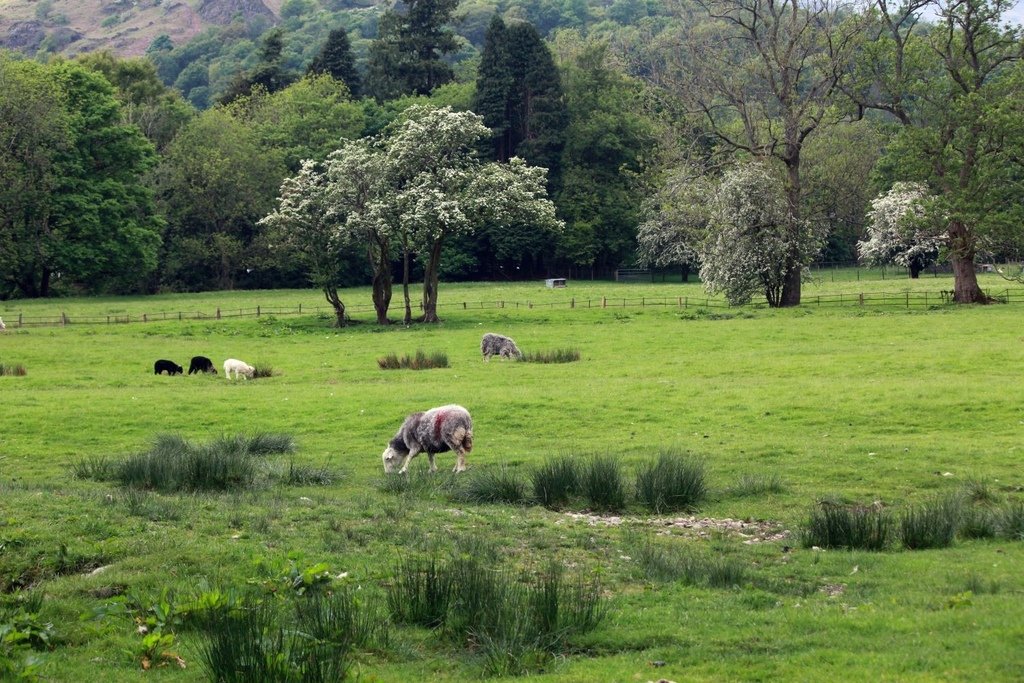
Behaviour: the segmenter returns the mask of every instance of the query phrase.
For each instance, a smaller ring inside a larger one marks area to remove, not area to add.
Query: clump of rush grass
[[[580,350],[573,348],[562,348],[546,351],[527,352],[522,355],[521,362],[546,364],[567,363],[579,361],[581,357]]]
[[[277,371],[269,364],[261,362],[258,362],[253,365],[254,371],[252,377],[253,379],[268,378],[276,375]]]
[[[976,477],[970,477],[965,481],[961,487],[961,494],[966,503],[994,505],[1000,503],[1001,497],[990,481]]]
[[[578,459],[568,456],[561,456],[549,459],[533,469],[530,473],[530,480],[534,499],[540,504],[549,509],[560,509],[568,504],[571,498],[578,493],[580,484],[580,469]]]
[[[656,513],[681,510],[694,511],[706,497],[707,491],[703,462],[675,452],[662,452],[656,462],[643,464],[637,471],[635,486],[636,498],[640,503]]]
[[[726,557],[706,558],[688,548],[682,547],[670,547],[655,543],[651,538],[647,537],[639,542],[635,542],[630,552],[641,575],[648,580],[660,582],[679,582],[688,585],[716,588],[732,588],[741,584],[746,580],[747,572],[746,567],[735,559]]]
[[[952,545],[960,525],[963,511],[963,501],[959,495],[943,495],[905,510],[899,518],[899,535],[903,546],[913,550],[948,547]]]
[[[995,538],[999,532],[998,510],[983,506],[966,506],[962,511],[958,532],[961,537],[968,539],[974,539]]]
[[[968,591],[975,595],[990,594],[998,594],[1002,589],[1002,584],[997,580],[991,579],[987,580],[979,574],[973,572],[966,577],[963,586],[964,590]]]
[[[822,503],[812,511],[800,532],[801,543],[805,547],[840,548],[878,551],[885,548],[890,535],[891,524],[888,514],[883,510],[874,506],[851,506]]]
[[[20,364],[0,363],[0,376],[27,376],[27,371],[24,365]]]
[[[387,602],[392,618],[396,623],[422,626],[428,628],[438,628],[446,622],[455,589],[454,581],[455,575],[436,556],[427,559],[409,560],[398,563],[393,572],[394,577],[387,587]]]
[[[580,490],[590,506],[595,509],[612,512],[624,510],[626,503],[626,487],[621,462],[613,456],[602,456],[598,455],[590,458],[582,467],[580,475]]]
[[[427,470],[418,468],[414,469],[410,468],[405,474],[392,474],[384,476],[377,484],[378,491],[389,494],[431,499],[444,495],[453,495],[458,488],[459,483],[454,473],[448,472],[443,472],[432,473]]]
[[[292,683],[296,681],[342,681],[349,678],[356,648],[385,648],[388,641],[387,623],[372,610],[356,600],[349,590],[341,590],[328,595],[319,594],[296,601],[294,613],[288,613],[288,603],[249,595],[237,603],[227,602],[215,609],[206,610],[199,624],[199,644],[200,662],[210,680],[229,682],[256,681],[267,683]]]
[[[526,503],[528,499],[526,489],[526,483],[516,470],[503,464],[495,467],[474,468],[464,479],[453,493],[453,498],[459,502],[480,503],[503,503],[517,505]]]
[[[89,479],[97,481],[108,481],[115,478],[116,468],[115,463],[112,459],[102,456],[87,456],[72,464],[71,468],[73,477],[79,479]]]
[[[996,514],[997,526],[1000,536],[1009,540],[1015,540],[1019,541],[1024,540],[1024,502],[1017,502],[1007,504],[1001,507]]]
[[[418,349],[413,356],[405,355],[400,357],[395,353],[390,353],[378,359],[378,366],[382,369],[405,369],[418,370],[450,367],[447,354],[443,352],[435,352],[427,353]]]
[[[770,473],[766,474],[744,474],[739,477],[734,485],[728,489],[731,496],[739,498],[744,497],[752,497],[770,494],[784,493],[786,489],[785,483],[777,473]]]
[[[326,467],[319,467],[302,465],[290,460],[288,468],[283,477],[285,483],[294,486],[324,486],[329,485],[338,479],[337,475]]]
[[[294,448],[294,440],[289,435],[259,433],[254,435],[222,436],[206,444],[195,444],[176,434],[158,435],[148,451],[117,461],[108,461],[103,459],[79,462],[74,469],[75,476],[118,481],[122,486],[163,492],[186,491],[218,491],[254,487],[267,469],[264,460],[265,455],[291,452]]]

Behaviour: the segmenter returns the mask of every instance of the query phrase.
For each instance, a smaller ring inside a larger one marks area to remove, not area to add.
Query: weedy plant
[[[580,350],[572,348],[562,348],[558,349],[545,351],[527,352],[522,355],[521,362],[548,364],[563,363],[567,363],[579,361],[581,357]]]
[[[451,496],[458,489],[459,483],[455,473],[431,473],[427,470],[419,468],[410,468],[406,474],[395,474],[387,475],[377,483],[377,490],[384,493],[421,498],[434,498],[445,495]]]
[[[560,509],[566,506],[572,497],[578,493],[580,484],[580,471],[578,459],[568,456],[563,456],[549,459],[530,471],[530,480],[534,499],[543,506],[550,509]]]
[[[390,353],[378,359],[378,366],[382,369],[407,369],[418,370],[450,367],[447,354],[442,352],[435,352],[427,353],[418,349],[413,356],[405,355],[400,357],[395,353]]]
[[[665,451],[661,453],[657,461],[641,465],[637,472],[635,484],[636,499],[643,505],[656,513],[681,510],[694,511],[705,498],[707,494],[703,462],[678,453]]]
[[[580,486],[581,492],[590,506],[596,509],[607,511],[620,511],[624,509],[626,504],[626,490],[625,481],[621,464],[619,460],[613,456],[592,456],[583,466],[580,476]]]
[[[942,495],[922,504],[913,506],[902,513],[899,520],[899,534],[903,546],[912,550],[949,547],[953,542],[962,519],[963,501],[959,495]]]
[[[847,506],[824,502],[812,511],[800,533],[801,544],[805,547],[840,548],[880,551],[885,548],[890,535],[891,523],[888,515],[885,511],[874,506]]]

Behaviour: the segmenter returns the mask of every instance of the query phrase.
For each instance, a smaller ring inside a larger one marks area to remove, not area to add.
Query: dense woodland
[[[698,272],[709,288],[737,302],[760,296],[779,307],[799,303],[801,274],[812,261],[871,260],[905,265],[913,275],[939,259],[953,266],[957,301],[986,301],[973,276],[977,261],[1019,260],[1024,222],[1024,47],[1020,27],[1004,23],[1006,0],[918,1],[895,7],[881,0],[865,10],[816,0],[619,0],[598,5],[579,0],[540,0],[496,4],[474,0],[412,0],[387,9],[351,0],[285,0],[279,18],[239,18],[179,46],[161,35],[142,58],[122,58],[106,52],[70,57],[0,53],[0,298],[315,285],[327,289],[374,282],[375,299],[392,280],[524,279],[538,276],[607,277],[617,268],[641,266]],[[373,211],[335,198],[321,208],[326,242],[296,239],[297,223],[279,220],[291,192],[355,186],[357,152],[378,166]],[[459,154],[439,147],[411,174],[400,141],[431,112],[476,113],[458,136]],[[413,228],[387,196],[415,202],[429,170],[434,196],[476,207],[442,230],[440,214]],[[531,201],[552,201],[553,213],[489,213],[470,201],[470,193],[516,187]],[[438,167],[457,156],[463,183],[442,185]],[[532,169],[546,169],[539,193],[524,189],[539,177]],[[494,163],[511,168],[507,186]],[[329,253],[329,270],[312,255]],[[367,230],[368,215],[385,228]]]

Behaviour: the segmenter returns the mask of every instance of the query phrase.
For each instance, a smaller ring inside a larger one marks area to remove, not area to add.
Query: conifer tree
[[[379,102],[409,94],[427,95],[437,87],[451,81],[455,77],[452,69],[442,58],[458,49],[458,43],[451,29],[447,27],[458,4],[458,0],[407,0],[404,14],[392,9],[384,13],[379,22],[378,37],[370,47],[367,88]]]
[[[358,97],[361,85],[359,74],[356,69],[350,43],[347,32],[342,28],[336,28],[330,32],[326,41],[308,67],[308,74],[327,74],[339,81],[344,82],[353,98]]]

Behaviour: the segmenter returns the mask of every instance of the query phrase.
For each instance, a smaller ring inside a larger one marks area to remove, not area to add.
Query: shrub
[[[0,376],[23,376],[27,375],[27,371],[24,365],[18,364],[0,363]]]
[[[648,463],[640,467],[637,473],[635,485],[636,497],[639,502],[656,513],[680,510],[694,511],[707,495],[703,463],[672,452],[663,452],[655,463]]]
[[[472,472],[455,492],[455,497],[458,501],[476,503],[493,503],[522,504],[527,501],[526,484],[516,471],[503,464],[497,467],[477,469]]]
[[[253,365],[254,371],[252,377],[254,379],[271,377],[277,374],[274,368],[268,364],[264,363],[258,362]]]
[[[581,356],[579,349],[569,348],[563,348],[547,351],[528,352],[523,354],[521,361],[525,362],[547,364],[576,362],[580,360]]]
[[[613,456],[594,456],[585,465],[580,477],[580,489],[590,506],[596,509],[611,511],[620,511],[625,508],[626,498],[626,490],[620,461]]]
[[[441,352],[433,352],[428,354],[421,350],[417,350],[414,356],[405,355],[401,357],[394,353],[390,353],[378,359],[378,364],[381,369],[409,369],[416,370],[440,368],[449,368],[448,354]]]
[[[823,502],[819,507],[812,511],[800,534],[802,546],[809,547],[861,549],[876,551],[884,549],[888,540],[891,525],[888,515],[882,510],[872,506],[843,506]]]
[[[534,499],[546,508],[553,509],[559,509],[567,504],[572,496],[579,492],[580,478],[579,464],[576,458],[565,456],[549,459],[531,471],[530,478]]]
[[[912,549],[942,548],[951,546],[962,519],[962,501],[959,496],[948,495],[937,497],[932,500],[904,511],[899,520],[900,538],[905,548]]]

